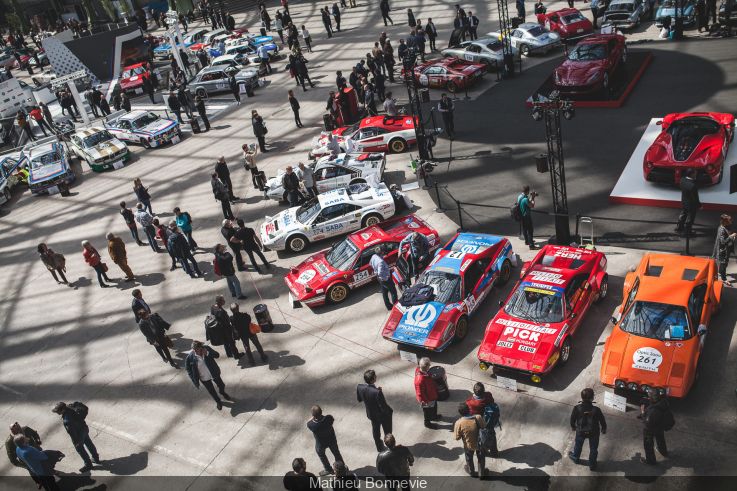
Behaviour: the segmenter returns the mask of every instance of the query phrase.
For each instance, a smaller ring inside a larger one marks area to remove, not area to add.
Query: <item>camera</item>
[[[530,192],[530,198],[534,200],[538,195],[538,193],[534,190]]]

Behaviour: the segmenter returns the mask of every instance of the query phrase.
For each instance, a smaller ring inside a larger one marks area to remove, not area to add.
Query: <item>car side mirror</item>
[[[500,301],[498,303],[499,307],[503,307],[504,303],[502,300],[498,300]]]
[[[610,319],[610,320],[612,324],[616,324],[618,323],[620,319],[620,315],[619,313],[615,313]]]

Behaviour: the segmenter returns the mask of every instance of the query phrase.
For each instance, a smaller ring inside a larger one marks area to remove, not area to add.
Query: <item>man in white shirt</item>
[[[206,388],[215,401],[218,410],[222,410],[222,401],[214,387],[214,383],[218,387],[220,395],[229,401],[233,400],[225,391],[225,385],[220,376],[220,369],[215,359],[219,357],[219,353],[210,347],[199,341],[193,341],[192,348],[185,361],[185,367],[188,374],[195,387],[199,389],[200,383]]]
[[[396,99],[392,97],[392,92],[387,92],[386,97],[383,103],[384,110],[388,116],[398,116],[398,111],[396,105]]]
[[[370,260],[370,265],[376,275],[381,288],[383,299],[388,310],[391,310],[398,297],[396,288],[391,276],[391,269],[384,259],[379,253],[375,253]],[[378,248],[378,252],[382,254],[384,253],[384,248]]]
[[[268,50],[265,44],[261,44],[257,49],[257,54],[261,61],[265,66],[268,74],[272,73],[272,69],[270,65],[270,58]]]
[[[315,197],[318,193],[317,189],[315,184],[313,171],[303,163],[299,162],[296,173],[300,181],[302,182],[310,196],[311,197]]]

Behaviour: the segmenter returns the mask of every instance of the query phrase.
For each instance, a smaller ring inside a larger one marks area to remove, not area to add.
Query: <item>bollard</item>
[[[270,314],[266,305],[264,304],[259,304],[254,306],[253,310],[256,322],[260,327],[262,332],[267,333],[273,331],[274,327]]]
[[[447,377],[445,372],[444,367],[437,365],[431,367],[428,371],[428,373],[434,381],[436,383],[438,395],[438,400],[443,401],[448,399],[450,395],[449,392],[449,388],[447,382]]]

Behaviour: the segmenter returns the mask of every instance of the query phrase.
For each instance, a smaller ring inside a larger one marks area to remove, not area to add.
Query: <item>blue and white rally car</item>
[[[104,126],[112,136],[122,141],[140,144],[147,148],[157,147],[169,142],[175,144],[181,140],[182,134],[180,126],[177,121],[160,117],[152,112],[141,110],[134,110],[128,113],[121,111],[111,114],[104,123]]]
[[[23,155],[27,159],[29,169],[28,184],[32,194],[54,194],[60,191],[60,186],[69,185],[75,181],[76,176],[70,165],[68,153],[63,144],[59,142],[55,136],[51,136],[32,143],[23,148]]]
[[[385,339],[400,344],[411,345],[433,351],[444,351],[454,340],[460,341],[468,335],[469,316],[475,312],[494,286],[505,284],[511,276],[511,269],[517,262],[510,242],[507,238],[486,234],[458,233],[437,254],[412,288],[418,290],[417,284],[432,287],[426,298],[413,298],[411,302],[403,304],[404,297],[394,305],[382,330],[382,335]]]

